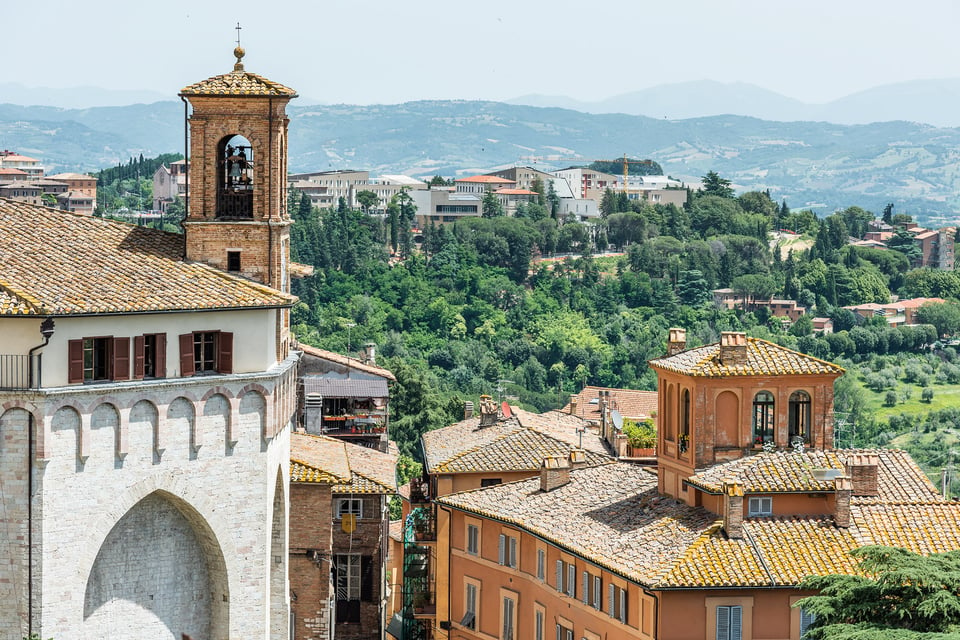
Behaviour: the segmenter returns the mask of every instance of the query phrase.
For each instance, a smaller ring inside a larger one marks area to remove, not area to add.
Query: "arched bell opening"
[[[253,148],[249,140],[239,134],[222,138],[218,146],[218,184],[217,219],[253,219],[254,163]]]

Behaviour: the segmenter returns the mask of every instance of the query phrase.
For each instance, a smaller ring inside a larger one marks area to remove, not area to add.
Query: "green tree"
[[[800,589],[816,590],[820,594],[802,599],[793,605],[815,615],[815,620],[808,633],[813,640],[859,640],[943,638],[954,637],[960,632],[960,550],[924,556],[901,548],[879,546],[865,546],[850,552],[858,562],[859,575],[814,576],[803,579]]]
[[[720,177],[715,171],[709,171],[702,179],[703,188],[702,191],[704,195],[713,195],[725,198],[733,198],[735,194],[731,185],[731,181]]]
[[[380,198],[375,192],[367,190],[362,190],[356,193],[356,199],[365,213],[369,213],[371,209],[379,204]]]
[[[487,191],[484,195],[482,201],[482,218],[492,218],[504,216],[505,212],[503,206],[500,202],[498,197],[491,191]]]

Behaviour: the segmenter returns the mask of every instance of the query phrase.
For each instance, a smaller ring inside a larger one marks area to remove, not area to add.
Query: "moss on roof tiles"
[[[683,351],[673,355],[649,360],[650,366],[672,372],[699,377],[715,377],[769,375],[842,375],[845,369],[834,364],[758,338],[746,337],[746,358],[743,364],[723,363],[720,358],[720,342]]]
[[[286,307],[293,304],[295,298],[258,283],[223,272],[204,264],[183,261],[184,236],[176,234],[0,198],[0,315],[63,315]]]

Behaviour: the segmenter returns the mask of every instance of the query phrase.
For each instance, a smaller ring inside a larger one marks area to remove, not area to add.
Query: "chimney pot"
[[[874,453],[856,453],[849,456],[846,463],[846,473],[850,480],[852,495],[861,496],[875,496],[879,495],[878,478],[879,456]]]
[[[372,365],[376,365],[376,343],[372,342],[364,343],[365,353],[365,362]]]
[[[686,333],[685,329],[679,328],[670,328],[668,334],[667,355],[671,356],[681,352],[686,349]]]
[[[840,476],[835,479],[835,512],[834,517],[836,526],[843,528],[848,528],[851,523],[851,516],[850,505],[853,485],[851,479],[845,476]]]
[[[742,486],[737,480],[725,480],[722,486],[724,495],[723,500],[724,517],[723,526],[729,539],[739,539],[743,537],[743,509],[744,491]]]
[[[725,366],[742,366],[747,364],[747,340],[745,332],[722,332],[720,344],[720,362]]]
[[[540,471],[540,479],[541,491],[547,492],[565,485],[569,482],[570,472],[570,468],[568,460],[562,456],[547,456],[542,463]]]

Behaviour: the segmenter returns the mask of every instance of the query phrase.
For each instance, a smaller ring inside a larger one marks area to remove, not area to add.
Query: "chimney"
[[[562,456],[549,456],[543,459],[540,471],[540,485],[541,491],[547,492],[565,485],[569,482],[570,472],[569,464],[566,458]]]
[[[852,489],[852,483],[851,479],[845,476],[840,476],[835,479],[835,511],[834,518],[836,526],[844,528],[848,528],[851,523],[851,513],[850,508]]]
[[[742,485],[735,480],[730,479],[723,481],[723,525],[728,538],[733,539],[741,539],[743,536],[743,507],[744,493]]]
[[[746,334],[742,332],[722,332],[720,344],[720,361],[723,366],[742,366],[747,364],[747,341]]]
[[[576,415],[576,412],[578,404],[577,395],[571,394],[569,398],[569,411],[570,415]]]
[[[498,413],[497,405],[490,395],[485,394],[480,396],[480,401],[479,405],[480,409],[480,426],[488,426],[497,423]]]
[[[574,469],[582,467],[586,465],[586,458],[585,451],[580,448],[574,448],[570,450],[569,457],[570,466]]]
[[[686,349],[686,334],[685,329],[679,328],[670,328],[668,333],[667,352],[667,356],[672,356]]]
[[[466,401],[464,404],[464,419],[468,419],[474,416],[474,403],[471,401]]]
[[[856,453],[848,456],[846,464],[846,474],[850,479],[852,495],[859,496],[875,496],[879,495],[878,476],[879,456],[874,453]]]
[[[376,343],[372,342],[368,342],[363,345],[365,350],[365,355],[364,362],[371,365],[376,365]]]
[[[304,427],[307,433],[317,435],[322,435],[322,396],[318,393],[310,393],[305,395],[304,402]]]

